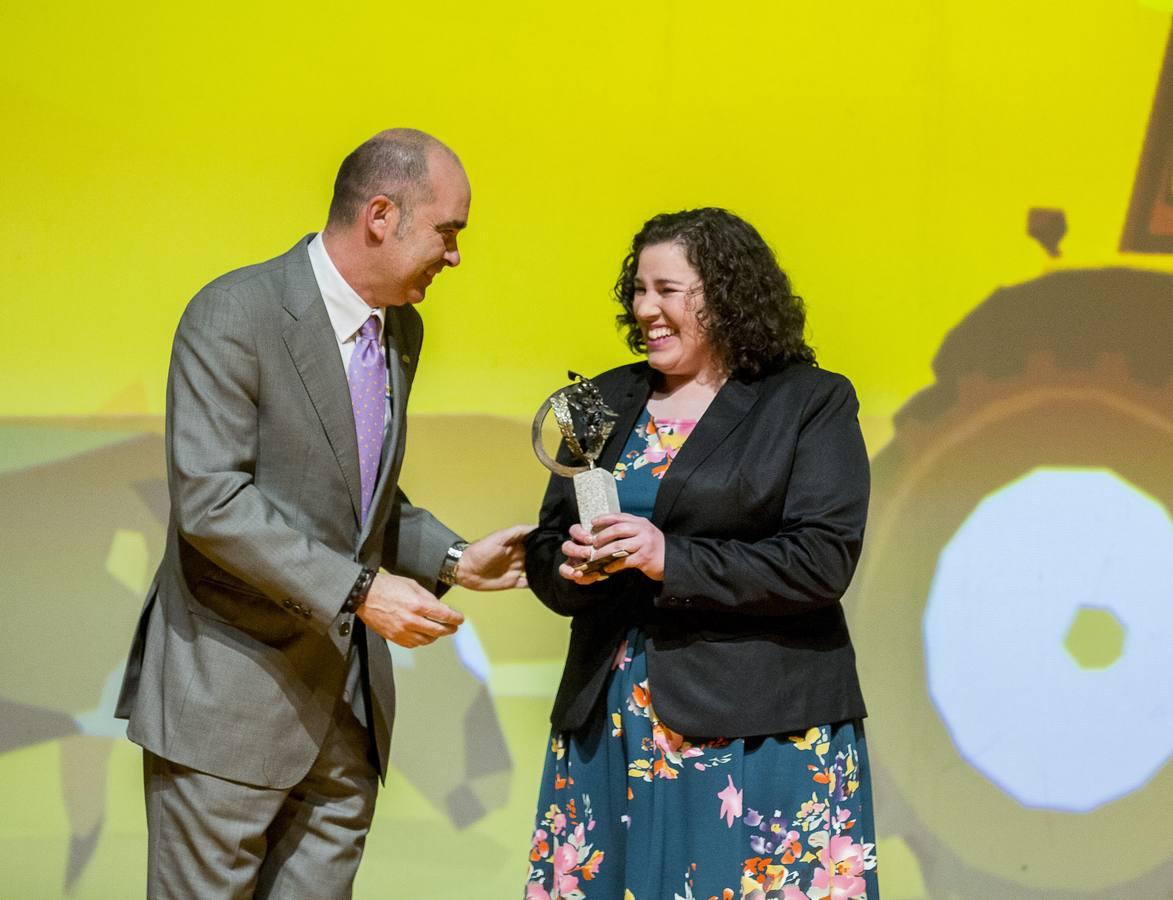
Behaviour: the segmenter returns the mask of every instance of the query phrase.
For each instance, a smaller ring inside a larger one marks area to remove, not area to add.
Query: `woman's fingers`
[[[558,570],[561,577],[581,585],[588,585],[606,579],[607,575],[600,572],[595,572],[587,574],[579,571],[567,563],[562,563]]]
[[[565,541],[561,548],[563,553],[568,559],[572,559],[578,561],[588,561],[597,555],[597,550],[593,545],[587,544],[583,544],[572,541]]]
[[[637,542],[630,538],[625,538],[608,543],[598,547],[595,550],[595,558],[604,558],[621,551],[624,555],[629,555],[635,552],[639,545]]]
[[[643,524],[637,523],[619,523],[595,532],[594,537],[594,546],[599,549],[608,544],[623,539],[637,538],[641,535],[646,533],[651,524],[643,520]]]
[[[631,513],[607,513],[597,517],[592,520],[592,529],[597,532],[602,529],[620,522],[633,522],[648,521],[647,519],[629,514]]]

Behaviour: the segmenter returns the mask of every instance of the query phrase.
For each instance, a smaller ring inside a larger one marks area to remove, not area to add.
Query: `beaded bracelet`
[[[376,574],[375,570],[364,567],[352,587],[345,602],[342,607],[342,611],[346,613],[354,613],[365,600],[369,592]]]

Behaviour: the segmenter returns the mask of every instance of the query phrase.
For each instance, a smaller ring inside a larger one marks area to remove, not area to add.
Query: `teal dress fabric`
[[[578,734],[552,733],[542,776],[532,841],[525,900],[706,900],[798,900],[878,898],[871,792],[863,728],[859,721],[814,725],[801,733],[749,738],[693,738],[678,734],[656,716],[653,685],[648,680],[642,629],[632,627],[616,649],[606,686],[603,712]],[[615,468],[623,510],[650,518],[660,482],[694,423],[651,419],[645,409]]]

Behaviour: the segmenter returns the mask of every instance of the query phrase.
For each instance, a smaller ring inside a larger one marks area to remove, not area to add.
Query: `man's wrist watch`
[[[467,541],[458,540],[447,549],[438,577],[441,583],[451,586],[456,585],[459,571],[459,565],[464,551],[469,545]]]

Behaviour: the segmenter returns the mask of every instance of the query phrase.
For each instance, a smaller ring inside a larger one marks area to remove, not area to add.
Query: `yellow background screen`
[[[1173,797],[1168,670],[1151,666],[1144,634],[1173,644],[1173,624],[1142,610],[1173,607],[1173,574],[1157,569],[1138,619],[1114,607],[1113,595],[1071,606],[1071,626],[1037,641],[1088,678],[1117,678],[1129,692],[1164,691],[1146,707],[1149,768],[1081,811],[1033,795],[966,742],[964,716],[932,680],[965,650],[936,613],[957,578],[980,595],[984,525],[1034,489],[1080,492],[1114,480],[1088,515],[1150,503],[1154,553],[1168,545],[1173,425],[1171,256],[1119,250],[1166,52],[1171,5],[1120,0],[897,0],[887,3],[387,3],[11,4],[1,14],[0,141],[0,554],[0,897],[124,898],[143,893],[145,848],[139,756],[108,719],[113,685],[160,548],[166,512],[160,435],[170,337],[187,299],[218,273],[277,255],[323,224],[336,165],[351,148],[382,127],[409,125],[437,134],[463,157],[474,191],[460,268],[443,273],[421,308],[427,327],[404,478],[409,494],[467,536],[535,516],[546,476],[528,448],[528,419],[570,369],[591,374],[628,360],[608,294],[631,235],[653,213],[712,204],[733,209],[763,232],[809,306],[809,336],[822,365],[854,380],[876,475],[869,548],[847,605],[859,652],[876,777],[881,881],[887,898],[1169,896],[1173,861],[1163,821]],[[471,624],[469,641],[396,658],[401,693],[392,776],[382,794],[356,891],[359,897],[509,897],[521,894],[549,714],[567,628],[528,594],[456,595]],[[1010,724],[988,735],[1030,758],[1079,755],[1080,748]],[[1026,233],[1030,208],[1062,209],[1067,231],[1055,258]],[[981,654],[987,671],[1017,672],[996,632]],[[1049,528],[1036,529],[1038,567],[1063,567]],[[1123,766],[1137,751],[1124,728],[1100,734]],[[1065,694],[1031,679],[1040,707]]]

